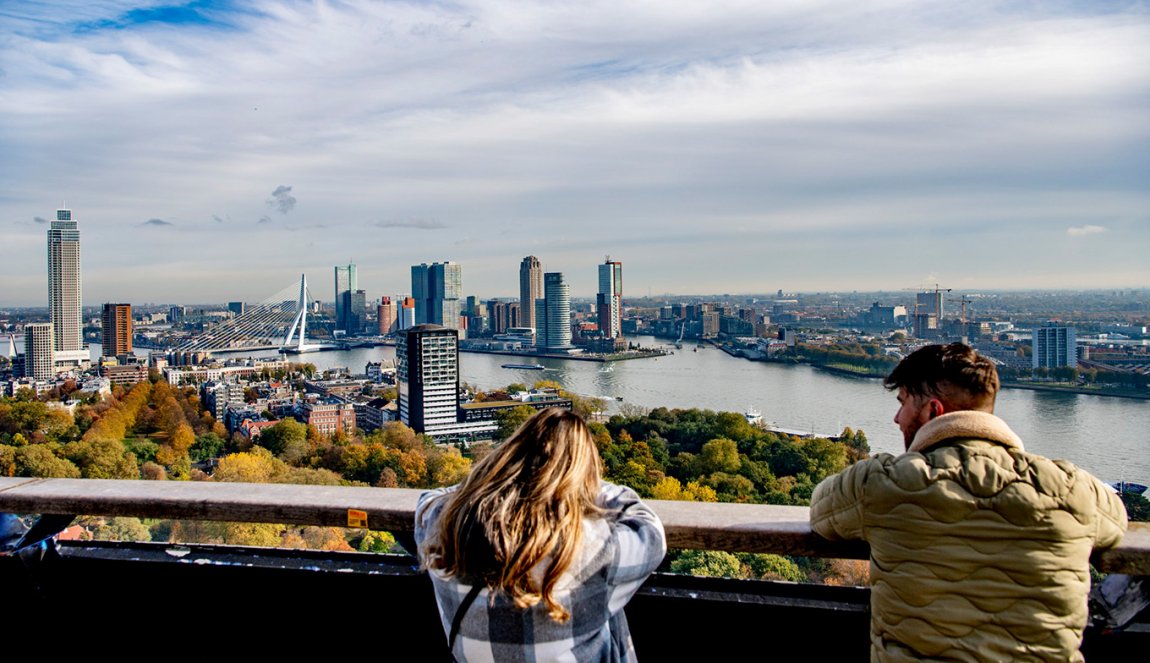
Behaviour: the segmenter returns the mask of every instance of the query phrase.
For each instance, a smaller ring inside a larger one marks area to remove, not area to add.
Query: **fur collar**
[[[908,451],[913,452],[922,452],[944,441],[957,438],[970,438],[986,440],[1010,448],[1024,451],[1022,440],[999,418],[992,414],[980,411],[964,410],[944,414],[928,422],[918,430]]]

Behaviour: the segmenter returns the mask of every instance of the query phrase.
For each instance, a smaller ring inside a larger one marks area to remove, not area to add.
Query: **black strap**
[[[484,586],[483,584],[478,583],[474,585],[456,611],[452,624],[448,645],[450,651],[453,651],[455,641],[464,616]]]

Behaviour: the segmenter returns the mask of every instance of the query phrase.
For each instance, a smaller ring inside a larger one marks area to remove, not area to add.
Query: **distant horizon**
[[[805,290],[811,292],[898,289],[936,283],[958,290],[1128,289],[1150,281],[1150,5],[1144,2],[1040,3],[891,0],[878,6],[835,0],[783,4],[736,0],[705,4],[460,0],[454,3],[140,0],[8,0],[0,14],[0,66],[4,79],[0,130],[0,299],[19,307],[46,304],[45,229],[65,200],[79,224],[86,300],[262,300],[306,274],[317,297],[330,298],[332,265],[356,262],[361,287],[374,297],[408,291],[410,264],[448,260],[461,263],[465,291],[513,298],[518,292],[518,264],[525,255],[539,256],[545,271],[562,271],[575,294],[596,291],[596,266],[608,255],[623,263],[623,293]]]
[[[1124,296],[1132,296],[1150,290],[1150,286],[1132,286],[1109,288],[1010,288],[969,290],[953,289],[943,292],[947,301],[962,295],[1051,294],[1089,294],[1093,293],[1112,294],[1119,292]],[[754,298],[765,302],[779,299],[776,293],[719,293],[703,294],[681,293],[657,293],[637,295],[623,294],[624,304],[629,300],[662,299],[695,299],[704,301],[727,298]],[[810,290],[784,291],[784,299],[793,296],[831,296],[844,295],[863,298],[881,295],[900,295],[912,301],[916,293],[933,292],[933,289],[899,289],[860,290]],[[81,305],[86,308],[97,308],[109,303],[126,303],[136,307],[158,307],[185,306],[191,308],[219,307],[226,310],[227,303],[241,301],[246,304],[258,303],[263,300],[226,299],[214,302],[206,301],[196,302],[190,301],[133,302],[120,299]],[[47,305],[17,305],[0,302],[0,310],[30,311],[47,310]],[[484,302],[494,299],[505,300],[519,300],[518,295],[476,295]],[[572,302],[594,302],[594,293],[587,295],[572,296]],[[391,296],[411,293],[385,293],[374,297],[376,303],[381,296]],[[333,300],[319,299],[320,303],[334,305]],[[369,296],[368,304],[373,300]]]

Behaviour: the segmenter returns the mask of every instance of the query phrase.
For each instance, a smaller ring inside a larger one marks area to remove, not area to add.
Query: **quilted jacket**
[[[1021,440],[996,415],[964,410],[938,416],[919,429],[907,454],[879,454],[819,483],[811,500],[811,529],[828,539],[862,539],[870,543],[872,661],[958,660],[967,661],[1082,660],[1079,648],[1087,617],[1090,551],[1112,547],[1121,541],[1127,522],[1124,506],[1116,494],[1090,474],[1068,463],[1025,453]]]

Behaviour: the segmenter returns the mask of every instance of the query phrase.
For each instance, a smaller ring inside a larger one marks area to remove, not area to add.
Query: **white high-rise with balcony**
[[[80,250],[80,234],[70,209],[58,209],[47,235],[49,308],[51,322],[53,326],[53,358],[56,363],[86,363],[90,357],[83,344],[82,301]]]

